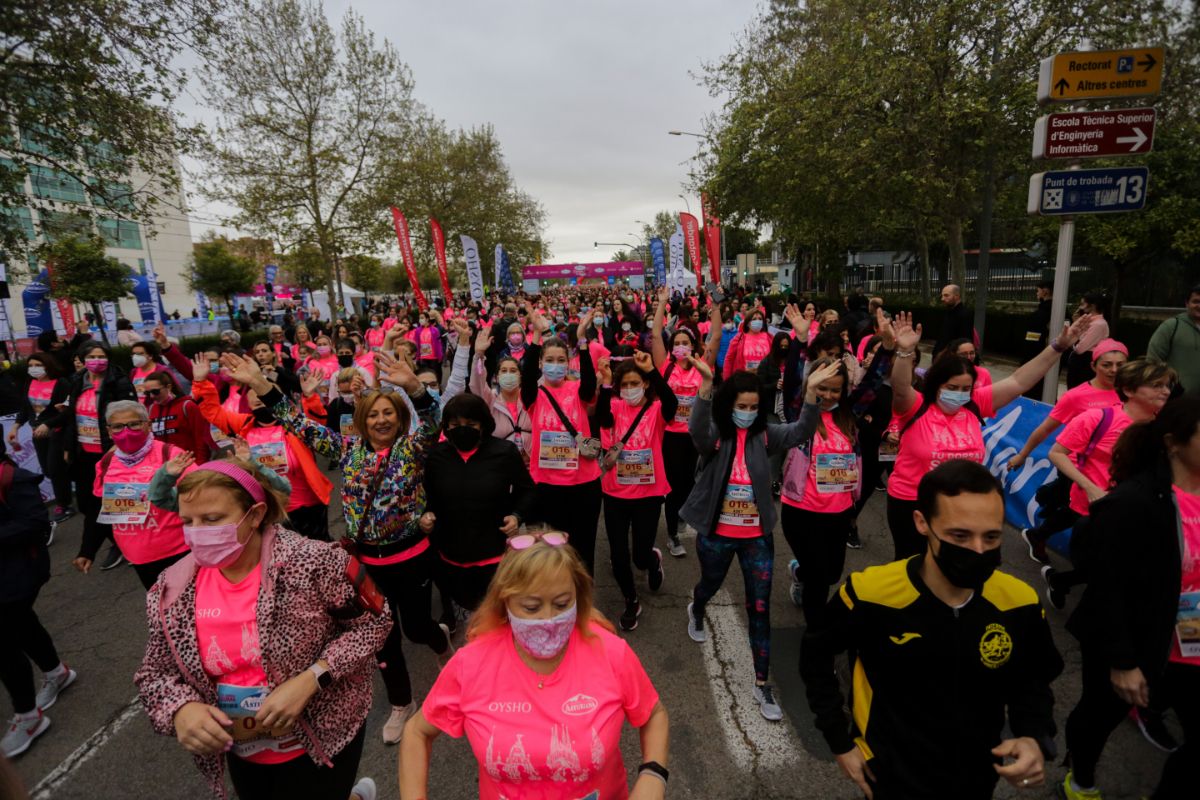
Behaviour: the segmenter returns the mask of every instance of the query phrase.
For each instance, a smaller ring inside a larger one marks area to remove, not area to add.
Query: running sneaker
[[[1172,753],[1179,749],[1180,745],[1178,741],[1166,727],[1162,712],[1153,709],[1134,707],[1130,711],[1130,718],[1134,720],[1138,726],[1145,739],[1155,747],[1163,752]]]
[[[103,571],[110,570],[122,564],[125,560],[122,554],[115,544],[111,544],[99,567]]]
[[[54,705],[59,694],[66,688],[75,682],[77,675],[76,671],[63,664],[63,670],[60,674],[53,677],[49,674],[44,677],[43,684],[36,696],[36,703],[38,708],[44,711]]]
[[[51,518],[52,522],[59,523],[71,518],[75,513],[70,507],[56,506],[52,509]]]
[[[688,623],[687,631],[690,638],[695,642],[702,643],[706,641],[707,635],[704,626],[703,618],[698,619],[693,616],[693,603],[689,603],[687,607]]]
[[[1054,586],[1052,579],[1057,571],[1049,565],[1044,565],[1041,570],[1041,574],[1046,584],[1046,597],[1050,605],[1057,610],[1061,610],[1065,609],[1066,603],[1066,594]]]
[[[446,627],[451,635],[457,633],[457,626],[458,620],[456,612],[456,605],[451,601],[448,605],[442,612],[439,618],[439,623]]]
[[[764,718],[770,721],[780,721],[783,717],[783,712],[775,696],[774,689],[770,684],[763,684],[754,686],[754,699],[759,704],[760,712]]]
[[[797,608],[802,607],[802,583],[798,576],[798,561],[795,559],[791,559],[788,564],[788,571],[791,578],[790,595],[791,600]]]
[[[781,495],[781,483],[778,481],[774,481],[772,484],[772,494],[774,498],[779,498]]]
[[[651,549],[655,559],[655,563],[650,569],[648,573],[648,584],[650,591],[657,592],[661,589],[665,576],[663,568],[663,556],[661,550],[656,547]]]
[[[1069,771],[1061,784],[1056,787],[1056,795],[1063,800],[1102,800],[1102,796],[1097,788],[1083,789],[1077,788],[1073,782],[1073,771]]]
[[[398,744],[401,740],[406,723],[417,711],[417,704],[413,701],[405,706],[392,706],[391,712],[388,719],[383,726],[382,737],[384,743],[390,745]]]
[[[53,544],[55,537],[57,525],[58,523],[51,521],[45,544],[48,547]]]
[[[0,749],[5,757],[12,758],[25,752],[36,738],[42,734],[50,726],[50,719],[37,709],[36,716],[17,714],[11,718],[8,729],[0,742]]]
[[[619,624],[622,630],[631,631],[635,630],[638,626],[638,619],[643,611],[637,598],[630,600],[626,599],[624,611],[619,618]]]
[[[436,654],[436,659],[439,665],[439,669],[444,668],[456,651],[452,638],[451,632],[448,626],[443,623],[438,623],[438,626],[442,631],[445,636],[448,647],[444,652]]]
[[[377,787],[373,779],[369,778],[361,778],[353,787],[351,791],[351,800],[376,800],[377,796]]]
[[[1030,537],[1030,528],[1023,528],[1020,533],[1022,539],[1028,548],[1030,558],[1034,561],[1041,564],[1049,564],[1050,561],[1047,550],[1046,542],[1035,537]]]
[[[681,558],[686,556],[686,550],[682,544],[677,534],[668,536],[668,552],[674,557]]]
[[[846,545],[848,548],[857,550],[864,548],[858,532],[857,525],[851,526],[851,528],[847,536]]]

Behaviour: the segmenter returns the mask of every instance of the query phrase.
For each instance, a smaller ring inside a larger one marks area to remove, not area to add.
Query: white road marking
[[[49,800],[53,794],[76,770],[93,757],[102,746],[122,729],[126,724],[140,713],[142,707],[137,695],[112,718],[90,736],[37,784],[33,788],[30,800]]]
[[[705,626],[709,638],[701,646],[716,709],[729,753],[737,765],[743,770],[773,769],[797,763],[802,746],[787,719],[774,723],[763,718],[753,697],[754,672],[743,608],[740,603],[735,603],[727,590],[721,589],[706,606]]]

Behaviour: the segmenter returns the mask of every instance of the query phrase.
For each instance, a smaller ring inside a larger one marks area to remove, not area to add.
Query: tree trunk
[[[931,276],[931,270],[929,252],[929,245],[928,238],[923,229],[918,231],[918,242],[921,268],[920,271],[920,289],[922,298],[928,300],[932,297]]]
[[[966,290],[965,284],[966,280],[962,221],[961,217],[955,216],[946,221],[948,239],[951,283],[958,285],[965,296]]]

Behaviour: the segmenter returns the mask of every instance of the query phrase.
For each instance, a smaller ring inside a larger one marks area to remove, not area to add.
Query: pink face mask
[[[238,541],[238,532],[240,525],[249,514],[249,509],[238,522],[215,526],[183,526],[183,537],[193,554],[197,564],[204,567],[221,568],[226,567],[236,562],[246,547],[246,543]]]
[[[684,359],[692,355],[692,347],[685,345],[677,345],[673,347],[672,353],[676,359]]]
[[[319,355],[323,357],[330,355],[332,351],[331,347],[326,345],[321,345],[316,348]]]
[[[123,452],[127,454],[136,454],[146,442],[150,435],[150,431],[126,428],[112,434],[111,438],[115,445]]]
[[[107,368],[107,359],[94,359],[90,358],[85,360],[85,366],[90,373],[97,374],[104,373]]]

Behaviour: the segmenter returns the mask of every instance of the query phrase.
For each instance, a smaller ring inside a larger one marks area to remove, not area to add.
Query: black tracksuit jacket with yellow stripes
[[[991,798],[997,779],[990,750],[1001,741],[1006,717],[1014,737],[1030,736],[1051,751],[1055,729],[1051,683],[1064,667],[1034,589],[1014,577],[997,571],[963,608],[954,609],[935,597],[918,575],[923,555],[853,573],[831,600],[824,618],[806,632],[802,644],[800,664],[809,702],[818,726],[835,755],[847,752],[858,745],[867,756],[879,788],[876,798]],[[851,721],[846,718],[840,685],[834,671],[834,657],[845,650],[854,655]]]

